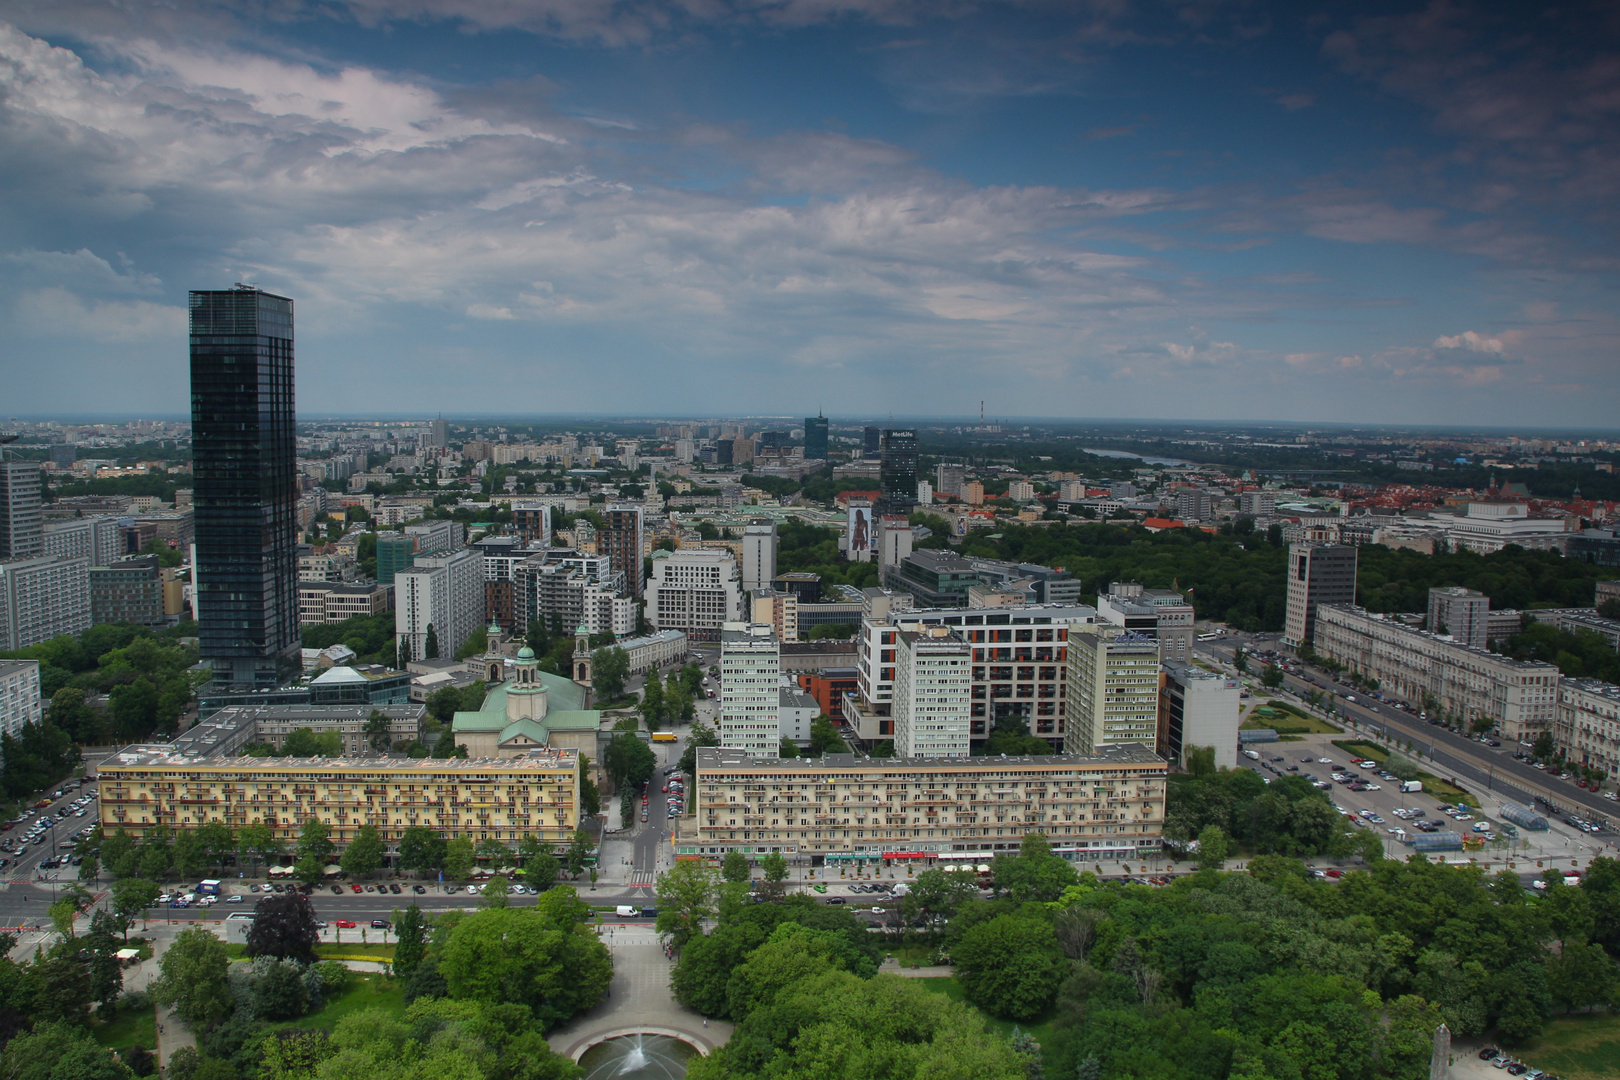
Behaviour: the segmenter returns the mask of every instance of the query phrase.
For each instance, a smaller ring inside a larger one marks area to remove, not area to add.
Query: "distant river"
[[[1146,456],[1139,454],[1112,450],[1089,448],[1082,448],[1086,453],[1109,458],[1130,458],[1139,459],[1148,464],[1156,464],[1170,466],[1185,466],[1194,464],[1193,462],[1181,459]]]

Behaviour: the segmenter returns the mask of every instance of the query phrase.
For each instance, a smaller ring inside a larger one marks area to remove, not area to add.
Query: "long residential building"
[[[1093,626],[1099,617],[1096,609],[1086,605],[1047,605],[997,609],[907,609],[898,597],[871,591],[857,641],[858,694],[844,699],[843,714],[863,740],[886,740],[894,737],[891,713],[898,633],[902,627],[943,626],[956,632],[973,648],[969,705],[970,739],[984,740],[999,720],[1018,718],[1026,721],[1031,734],[1053,741],[1064,738],[1065,665],[1068,641],[1077,628]]]
[[[328,759],[200,758],[179,753],[170,745],[130,745],[97,765],[102,827],[109,832],[121,826],[137,839],[158,824],[179,831],[215,821],[237,829],[250,825],[270,825],[275,839],[293,846],[305,821],[316,817],[331,826],[330,839],[340,847],[353,840],[361,825],[375,825],[389,849],[394,850],[407,827],[424,826],[444,837],[497,841],[513,846],[530,834],[560,850],[568,845],[579,823],[579,759],[574,750],[537,750],[519,757],[471,759],[349,758]]]
[[[108,565],[124,554],[124,545],[118,518],[110,514],[48,521],[43,526],[43,554],[67,558],[85,558],[92,567]]]
[[[720,858],[733,849],[749,854],[783,853],[799,864],[819,865],[854,860],[971,866],[1000,852],[1017,850],[1025,833],[1045,833],[1057,854],[1073,859],[1124,858],[1158,850],[1162,840],[1167,764],[1143,746],[1116,746],[1090,757],[1060,756],[973,758],[922,757],[878,759],[832,754],[819,759],[759,759],[732,748],[699,748],[691,813],[677,820],[676,857]]]
[[[82,558],[65,559],[48,557],[0,561],[0,650],[18,650],[63,635],[77,636],[92,625],[88,561]]]
[[[1103,626],[1069,635],[1065,711],[1065,752],[1085,756],[1111,745],[1138,743],[1154,747],[1158,733],[1160,656],[1158,639],[1145,634]]]
[[[1391,618],[1348,605],[1327,605],[1317,608],[1315,644],[1317,655],[1342,664],[1354,674],[1378,681],[1382,688],[1431,712],[1436,711],[1467,726],[1484,717],[1493,720],[1502,736],[1525,741],[1552,727],[1557,704],[1560,674],[1556,665],[1535,661],[1520,661],[1407,626]]]
[[[40,676],[41,663],[37,660],[0,660],[0,733],[16,738],[25,724],[39,724],[43,718],[42,692]]]
[[[635,598],[625,594],[626,578],[622,571],[614,570],[608,555],[591,555],[570,549],[552,549],[529,556],[512,568],[514,633],[524,634],[536,619],[553,634],[569,634],[583,624],[591,634],[613,633],[620,636],[635,633],[637,609]]]
[[[1590,678],[1565,678],[1560,685],[1553,732],[1554,743],[1568,759],[1602,771],[1611,778],[1620,776],[1620,686]]]

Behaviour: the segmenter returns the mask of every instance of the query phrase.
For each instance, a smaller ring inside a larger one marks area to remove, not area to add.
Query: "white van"
[[[637,907],[625,905],[618,905],[616,908],[616,916],[621,919],[626,918],[636,918],[640,916],[640,911]]]

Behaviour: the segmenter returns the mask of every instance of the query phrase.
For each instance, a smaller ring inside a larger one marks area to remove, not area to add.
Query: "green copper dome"
[[[517,659],[521,661],[533,661],[535,658],[535,653],[531,647],[525,645],[517,652]]]

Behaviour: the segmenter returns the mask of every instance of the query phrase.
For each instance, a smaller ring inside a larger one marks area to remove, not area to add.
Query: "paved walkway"
[[[171,1055],[183,1047],[196,1047],[196,1040],[188,1026],[169,1009],[158,1007],[156,1011],[157,1037],[156,1054],[160,1067],[166,1069]],[[154,956],[149,960],[143,961],[130,973],[126,975],[126,989],[143,989],[160,974],[158,964],[162,954],[173,942],[172,936],[153,939]]]
[[[700,1014],[674,1001],[668,985],[672,965],[653,930],[626,924],[614,926],[601,937],[613,953],[614,975],[608,997],[594,1009],[572,1020],[548,1036],[551,1049],[576,1061],[591,1046],[613,1036],[641,1032],[669,1035],[689,1042],[705,1054],[728,1041],[734,1026],[724,1021],[706,1021]]]
[[[878,974],[889,974],[903,977],[920,978],[950,977],[955,974],[954,968],[946,965],[924,966],[914,968],[901,965],[891,957],[884,960],[880,965]]]

